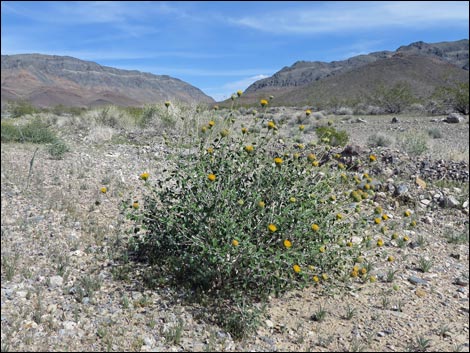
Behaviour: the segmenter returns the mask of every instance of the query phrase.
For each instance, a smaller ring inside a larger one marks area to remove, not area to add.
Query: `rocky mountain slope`
[[[469,54],[469,41],[465,39],[460,41],[435,43],[431,44],[420,42],[413,43],[399,48],[395,51],[383,51],[357,56],[341,61],[334,61],[329,63],[316,61],[312,62],[304,61],[299,61],[289,67],[285,67],[270,77],[257,81],[247,88],[244,97],[246,103],[271,95],[275,96],[278,103],[295,105],[304,103],[310,99],[319,95],[330,98],[350,98],[369,93],[376,88],[377,84],[388,84],[400,81],[409,82],[413,89],[413,93],[420,96],[429,94],[435,87],[450,82],[468,82]],[[371,81],[374,85],[370,86]]]
[[[133,70],[124,70],[103,66],[96,63],[65,56],[55,56],[36,54],[22,54],[18,55],[1,55],[1,94],[2,104],[10,100],[26,100],[37,106],[52,106],[60,104],[68,106],[92,106],[110,104],[125,106],[135,106],[169,100],[187,102],[197,102],[212,103],[213,99],[194,86],[175,78],[165,75],[156,75]]]

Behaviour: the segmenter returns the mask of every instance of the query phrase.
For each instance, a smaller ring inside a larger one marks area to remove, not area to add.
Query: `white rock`
[[[54,276],[50,278],[49,282],[49,286],[50,288],[54,288],[61,287],[63,284],[63,278],[60,276]]]

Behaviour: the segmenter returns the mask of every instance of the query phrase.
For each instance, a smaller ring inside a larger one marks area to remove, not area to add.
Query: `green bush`
[[[399,146],[406,152],[411,155],[416,156],[421,155],[429,149],[428,142],[428,135],[424,133],[409,132],[399,136],[398,141]]]
[[[53,159],[62,159],[65,153],[69,151],[68,147],[64,142],[60,140],[56,140],[56,141],[49,145],[47,149],[48,152]]]
[[[328,126],[321,126],[316,129],[316,133],[319,139],[323,142],[331,146],[344,146],[348,143],[349,139],[348,133],[346,131],[342,130],[337,131],[334,127]]]
[[[383,133],[376,133],[374,134],[369,136],[367,141],[369,146],[377,147],[379,146],[384,147],[388,147],[392,145],[393,141],[390,137]]]
[[[29,103],[25,101],[16,101],[11,103],[10,110],[12,119],[13,118],[18,118],[22,116],[30,114],[30,115],[35,113],[38,112],[38,109],[34,107]]]
[[[377,90],[373,99],[373,103],[383,108],[386,113],[399,113],[416,101],[416,99],[413,94],[410,85],[406,82],[400,82],[391,87],[388,87],[384,85],[380,85]]]
[[[1,142],[42,143],[53,143],[57,141],[57,138],[54,132],[50,130],[48,126],[38,118],[36,118],[23,125],[15,125],[9,122],[2,121],[1,126]]]
[[[124,203],[129,216],[135,223],[133,249],[141,260],[148,261],[155,270],[156,282],[181,286],[198,296],[215,298],[215,305],[223,303],[223,315],[218,315],[218,323],[230,330],[237,338],[256,330],[256,311],[247,310],[254,302],[265,301],[269,295],[279,295],[288,290],[310,284],[327,283],[333,278],[338,278],[351,268],[363,243],[346,245],[354,234],[362,237],[367,223],[354,220],[354,206],[349,198],[349,188],[340,169],[329,165],[320,166],[311,151],[303,150],[303,156],[292,146],[281,151],[276,144],[277,127],[262,122],[259,134],[248,132],[255,130],[250,127],[244,134],[237,134],[230,119],[223,120],[214,118],[209,125],[199,127],[206,131],[198,142],[197,152],[175,160],[175,168],[168,175],[151,183],[152,178],[141,182],[149,189],[139,206],[129,207],[133,200]]]
[[[463,83],[458,83],[452,86],[442,87],[437,89],[434,94],[434,97],[440,101],[444,106],[460,113],[468,115],[469,113],[469,82]]]

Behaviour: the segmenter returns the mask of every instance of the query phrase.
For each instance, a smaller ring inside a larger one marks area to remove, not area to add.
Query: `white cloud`
[[[217,101],[221,101],[230,98],[232,94],[236,93],[236,91],[240,90],[244,91],[247,88],[253,83],[261,79],[269,77],[270,76],[262,74],[258,74],[253,76],[247,77],[240,80],[228,82],[224,84],[220,87],[216,87],[206,88],[202,89],[205,93],[213,97]]]
[[[255,16],[247,16],[239,18],[230,18],[229,21],[233,24],[273,33],[321,34],[328,33],[335,33],[354,30],[371,30],[380,28],[397,27],[427,28],[431,26],[438,27],[443,24],[456,24],[468,26],[469,15],[468,14],[469,6],[467,1],[416,2],[408,1],[397,1],[395,2],[329,2],[309,7],[306,5],[302,8],[280,12],[271,12]]]

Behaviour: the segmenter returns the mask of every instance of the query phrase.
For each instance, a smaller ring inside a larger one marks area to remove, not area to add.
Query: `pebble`
[[[423,290],[419,288],[415,291],[415,293],[416,295],[421,298],[426,296],[426,292]]]
[[[49,282],[49,286],[50,288],[54,288],[61,287],[63,284],[63,278],[60,276],[51,276]]]

